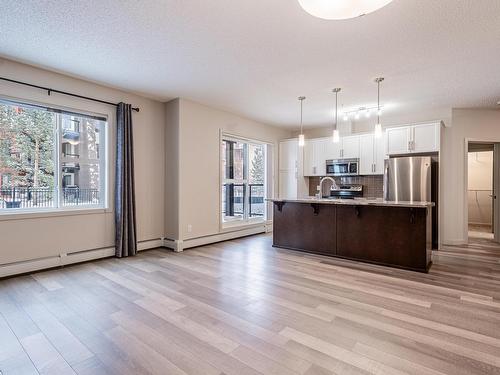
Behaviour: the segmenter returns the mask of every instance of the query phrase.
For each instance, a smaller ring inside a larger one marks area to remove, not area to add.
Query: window
[[[75,207],[105,207],[106,198],[105,190],[106,163],[100,155],[104,155],[106,123],[106,118],[62,111],[57,109],[0,100],[0,176],[2,176],[0,190],[0,212],[26,209],[30,210]]]
[[[223,137],[221,154],[223,179],[221,187],[222,201],[221,213],[222,222],[228,224],[243,224],[252,221],[262,221],[266,219],[266,205],[265,201],[266,183],[266,145],[261,143],[254,142],[226,137]]]

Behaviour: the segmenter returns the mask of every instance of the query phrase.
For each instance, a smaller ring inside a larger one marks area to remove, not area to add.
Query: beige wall
[[[165,152],[164,148],[165,128],[165,118],[164,107],[162,103],[139,96],[4,59],[0,59],[1,76],[115,102],[123,101],[140,107],[140,113],[133,113],[134,127],[138,236],[139,241],[162,238],[164,234]],[[106,211],[102,210],[82,215],[69,213],[64,216],[26,217],[8,218],[0,216],[0,264],[53,256],[65,253],[114,246],[114,216],[112,208]],[[0,81],[0,96],[32,101],[84,111],[107,115],[109,120],[109,152],[112,157],[109,164],[110,188],[113,188],[114,158],[115,108],[107,105],[56,94],[48,96],[46,92],[36,89]],[[110,194],[110,202],[112,206],[113,198]]]
[[[180,99],[175,99],[165,104],[166,123],[165,126],[165,156],[166,160],[165,187],[165,238],[172,240],[179,239],[179,193],[180,189],[179,182],[179,156],[180,134],[179,130],[180,120]]]
[[[452,127],[443,128],[441,140],[441,166],[440,170],[441,186],[441,238],[444,243],[467,243],[467,228],[468,208],[466,191],[467,187],[467,173],[468,159],[466,149],[466,140],[477,141],[500,142],[500,110],[490,109],[453,109],[452,114]]]
[[[227,112],[215,109],[184,99],[180,99],[167,104],[167,112],[178,111],[179,147],[179,155],[178,166],[179,170],[178,203],[178,223],[179,231],[177,239],[184,240],[213,235],[221,233],[220,219],[220,134],[223,132],[237,136],[265,141],[274,145],[275,155],[273,160],[275,172],[278,167],[276,154],[279,140],[289,137],[291,133],[286,130],[256,122]],[[167,223],[170,227],[167,232],[174,233],[173,224],[167,219]],[[167,119],[175,119],[175,114],[168,113]],[[273,178],[274,188],[278,189],[277,178]],[[192,226],[192,231],[188,232],[188,225]]]

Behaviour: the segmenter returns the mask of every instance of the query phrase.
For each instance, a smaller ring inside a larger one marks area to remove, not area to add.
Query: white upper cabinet
[[[341,158],[359,158],[360,156],[360,137],[358,136],[349,136],[345,137],[342,137],[341,140],[342,145],[341,152]]]
[[[359,137],[359,147],[360,151],[359,158],[359,175],[370,175],[383,174],[385,152],[384,137],[375,138],[373,134],[367,134]]]
[[[359,163],[359,175],[368,175],[373,174],[374,169],[373,165],[375,150],[374,145],[375,147],[375,140],[373,134],[366,134],[368,135],[363,135],[359,137],[360,154],[359,157],[360,162]]]
[[[410,127],[398,127],[396,128],[390,128],[386,130],[386,136],[387,154],[401,154],[408,153],[411,139],[410,134]]]
[[[427,124],[417,125],[413,126],[412,143],[412,152],[432,152],[439,151],[440,145],[440,124],[430,123],[432,124]]]
[[[385,174],[384,173],[384,165],[386,157],[386,152],[385,137],[382,136],[378,138],[375,138],[374,145],[374,174],[381,175]]]
[[[399,154],[435,152],[439,151],[440,145],[440,123],[429,123],[402,127],[390,128],[386,130],[386,138],[387,154],[392,155]]]
[[[324,176],[326,173],[326,162],[328,153],[329,143],[331,143],[330,138],[320,138],[314,139],[307,140],[304,149],[304,170],[303,176]]]

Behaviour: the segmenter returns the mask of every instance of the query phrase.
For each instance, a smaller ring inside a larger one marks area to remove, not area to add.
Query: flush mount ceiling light
[[[306,12],[316,17],[328,20],[338,20],[359,17],[375,11],[389,4],[393,0],[298,0],[299,3]]]

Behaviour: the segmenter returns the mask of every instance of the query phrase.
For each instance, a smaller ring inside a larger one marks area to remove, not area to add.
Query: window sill
[[[110,213],[114,211],[108,208],[98,207],[94,208],[90,207],[85,207],[83,208],[79,208],[57,209],[35,210],[22,210],[15,212],[4,210],[0,212],[0,221],[16,220],[33,219],[53,217],[59,217],[81,215],[85,215]]]

